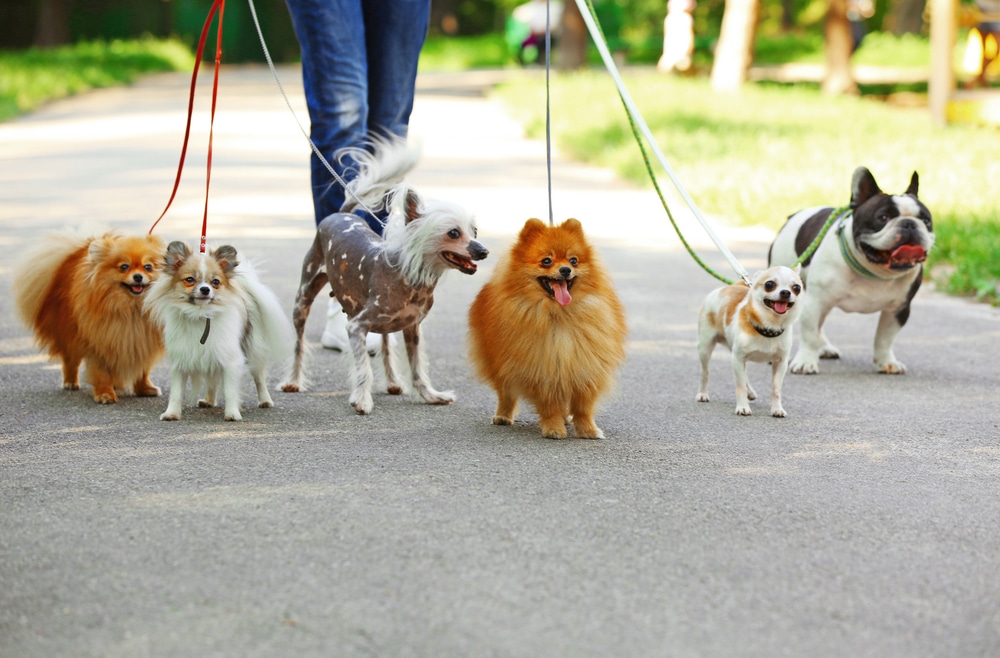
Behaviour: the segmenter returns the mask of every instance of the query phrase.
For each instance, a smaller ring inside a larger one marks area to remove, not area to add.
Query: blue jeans
[[[346,147],[364,147],[369,136],[394,134],[405,138],[413,105],[418,59],[429,25],[430,0],[286,0],[301,50],[304,90],[311,122],[310,137],[339,175],[350,166],[350,162],[336,163],[334,152]],[[345,192],[313,152],[311,156],[311,177],[316,224],[331,214],[339,211],[345,200]],[[376,231],[381,233],[381,227],[372,217],[365,217]]]

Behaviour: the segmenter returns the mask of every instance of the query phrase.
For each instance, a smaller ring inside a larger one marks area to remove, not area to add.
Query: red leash
[[[217,10],[219,14],[217,29],[215,65],[210,118],[210,127],[207,154],[206,193],[200,244],[200,252],[206,252],[208,202],[212,163],[212,146],[217,96],[219,69],[222,53],[222,31],[225,0],[214,0],[203,27],[198,46],[190,87],[188,109],[185,133],[177,172],[172,192],[164,210],[150,228],[150,235],[169,209],[177,193],[182,175],[190,133],[194,99],[198,73],[210,24]]]

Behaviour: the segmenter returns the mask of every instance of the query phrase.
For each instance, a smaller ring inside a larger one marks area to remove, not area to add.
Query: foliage
[[[421,52],[418,71],[422,72],[433,71],[458,71],[479,68],[494,68],[501,67],[514,61],[502,34],[494,33],[469,37],[443,37],[429,38]]]
[[[83,92],[91,89],[129,83],[141,74],[158,71],[191,69],[194,62],[192,53],[178,41],[145,38],[138,40],[91,41],[53,49],[32,49],[16,52],[0,52],[0,120],[5,120],[33,109],[47,101]]]
[[[760,224],[776,230],[791,212],[810,205],[844,203],[849,199],[851,174],[857,165],[866,165],[889,193],[904,190],[914,169],[920,173],[920,196],[933,212],[943,248],[932,252],[932,263],[952,262],[957,268],[947,284],[965,295],[988,289],[997,279],[998,247],[981,236],[1000,235],[1000,212],[990,191],[1000,176],[1000,162],[993,155],[1000,150],[1000,132],[970,127],[934,128],[925,109],[903,108],[862,98],[823,96],[816,90],[799,87],[747,86],[737,98],[714,94],[705,79],[656,75],[653,71],[626,72],[625,82],[664,155],[702,211],[727,223]],[[648,175],[612,81],[603,71],[556,75],[552,81],[552,134],[557,147],[568,157],[611,168],[638,185],[650,186]],[[513,78],[496,92],[534,137],[544,135],[544,84],[528,73]],[[654,161],[656,173],[672,209],[681,208],[681,200]]]

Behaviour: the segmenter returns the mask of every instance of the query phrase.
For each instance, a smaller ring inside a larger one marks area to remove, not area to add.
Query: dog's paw
[[[180,420],[181,416],[180,413],[168,411],[160,415],[159,419],[162,421],[175,421]]]
[[[840,354],[838,349],[831,345],[828,344],[819,350],[819,359],[840,359]]]
[[[496,415],[492,419],[492,424],[497,425],[506,426],[513,425],[514,421],[512,418]]]
[[[749,405],[738,405],[735,410],[735,415],[746,416],[752,416],[752,411]]]
[[[790,365],[789,371],[795,374],[819,374],[819,369],[818,365],[815,361],[809,362],[805,361],[793,360]]]
[[[103,404],[112,404],[118,402],[118,397],[113,389],[109,391],[94,391],[93,398],[96,403]]]
[[[241,413],[237,410],[233,410],[231,411],[227,410],[224,415],[224,421],[241,421],[242,419]]]
[[[373,398],[369,395],[367,396],[362,396],[358,399],[351,399],[350,403],[355,412],[361,415],[369,415],[373,409]]]
[[[215,402],[205,399],[199,399],[196,404],[200,408],[211,408],[216,406]]]
[[[258,402],[258,408],[273,408],[274,406],[273,401],[271,400],[263,400]]]
[[[161,388],[151,384],[149,385],[136,385],[135,394],[138,397],[157,397],[161,395]]]
[[[605,436],[600,428],[595,424],[591,423],[582,427],[574,425],[574,433],[577,438],[584,439],[604,439]]]
[[[387,387],[387,393],[390,395],[401,395],[403,392],[403,387],[399,385],[391,385]]]
[[[299,392],[304,389],[300,384],[292,382],[288,382],[280,386],[280,390],[284,392]]]
[[[542,437],[549,439],[565,439],[568,437],[568,433],[564,427],[560,427],[556,428],[542,429]]]
[[[771,412],[771,416],[781,418],[786,417],[786,411],[780,406],[776,407],[772,407]]]
[[[426,403],[434,405],[446,405],[454,402],[456,398],[453,392],[450,391],[444,392],[430,390],[422,394],[422,396]]]
[[[753,388],[748,386],[747,391],[747,395],[748,399],[752,401],[757,399],[757,395],[754,389]]]
[[[699,392],[696,397],[696,401],[699,402],[710,402],[710,397],[708,393],[703,393]]]
[[[63,382],[62,387],[63,390],[79,390],[80,386],[78,382]]]
[[[888,374],[894,374],[899,375],[906,374],[907,370],[906,366],[898,361],[892,360],[884,363],[875,363],[877,369],[879,373]]]

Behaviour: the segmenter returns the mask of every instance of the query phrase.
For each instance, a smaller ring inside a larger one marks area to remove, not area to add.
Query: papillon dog
[[[146,305],[152,317],[162,325],[168,358],[171,364],[171,388],[167,408],[160,420],[180,420],[188,378],[197,396],[204,385],[205,397],[197,402],[199,407],[215,407],[217,403],[220,386],[224,400],[224,420],[240,421],[240,386],[244,370],[248,368],[255,382],[259,408],[273,407],[266,380],[269,364],[287,357],[292,343],[292,328],[274,293],[260,282],[251,263],[241,259],[234,247],[225,245],[206,253],[194,253],[184,242],[174,241],[167,246],[163,275],[150,290]]]

